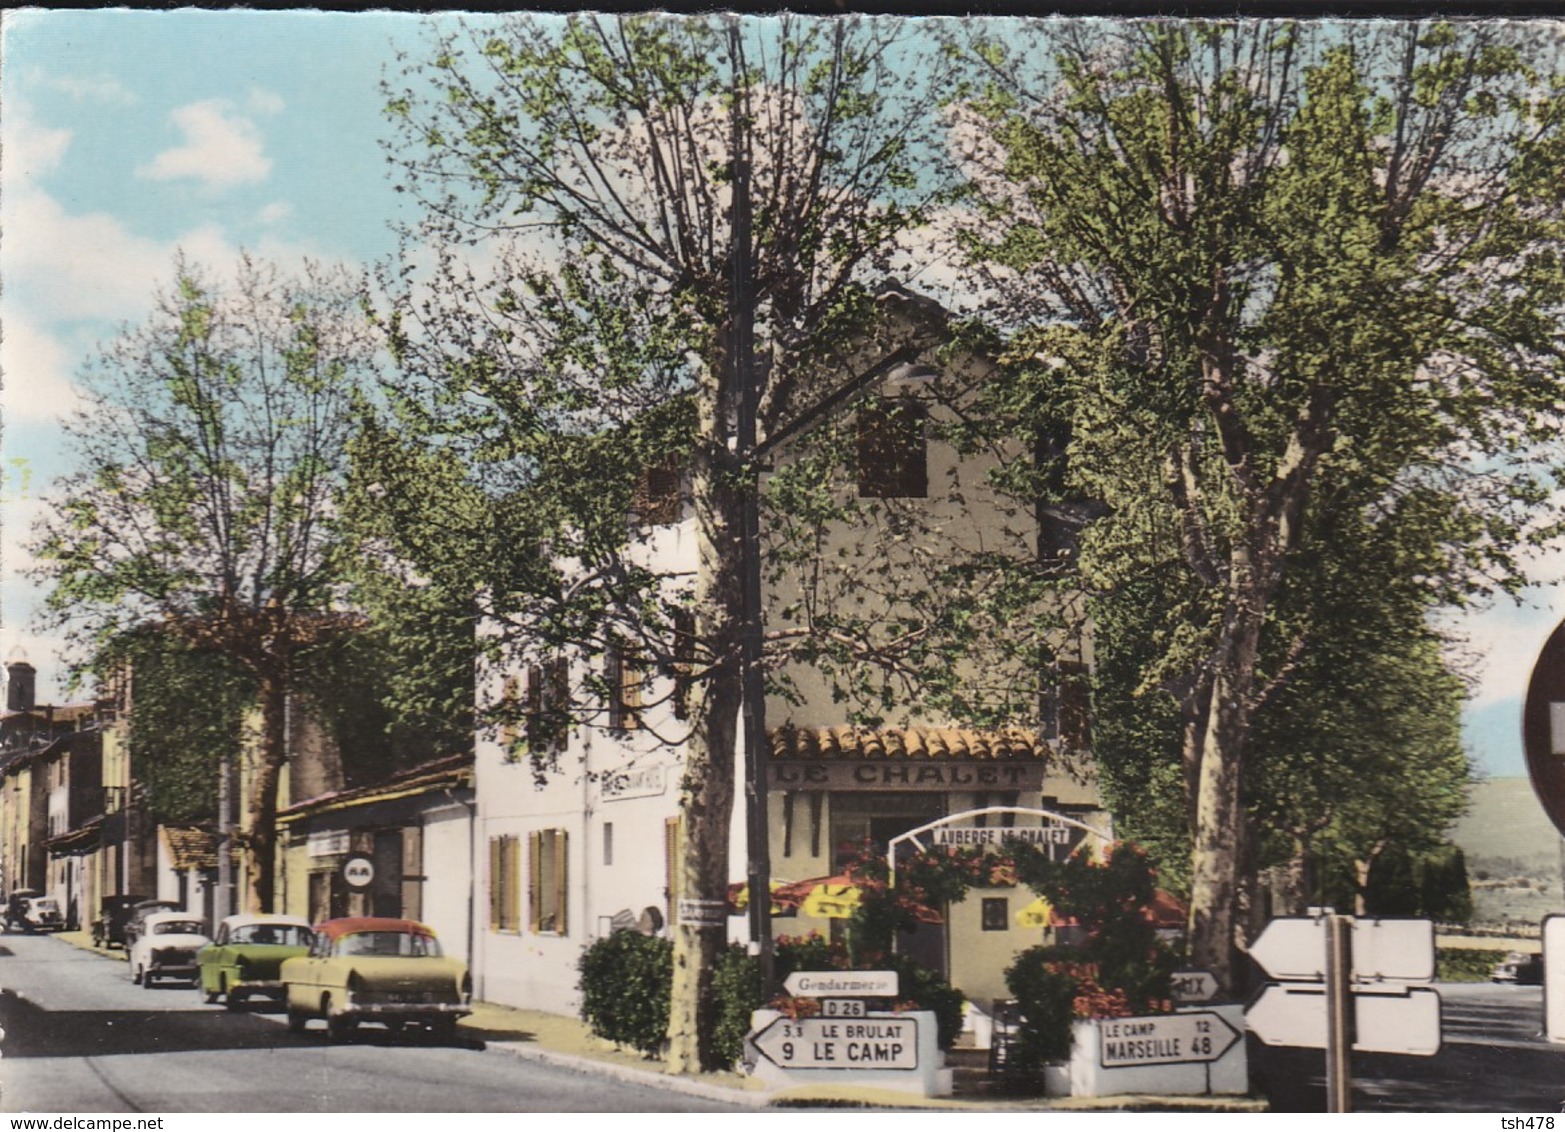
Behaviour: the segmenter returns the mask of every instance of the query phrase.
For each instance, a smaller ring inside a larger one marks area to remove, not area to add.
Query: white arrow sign
[[[1358,981],[1432,982],[1435,976],[1435,954],[1433,922],[1427,919],[1355,919],[1352,924],[1351,953],[1352,978]]]
[[[897,997],[899,993],[899,976],[897,971],[837,971],[795,971],[786,978],[783,985],[788,994],[798,997]]]
[[[1200,970],[1183,970],[1174,972],[1172,979],[1172,994],[1177,1003],[1207,1003],[1217,997],[1220,987],[1215,977],[1210,971]]]
[[[1324,981],[1326,968],[1326,937],[1324,920],[1311,917],[1282,917],[1271,920],[1250,948],[1249,955],[1273,978],[1284,980]]]
[[[1220,1058],[1241,1038],[1239,1032],[1226,1020],[1214,1012],[1203,1011],[1166,1015],[1102,1020],[1098,1025],[1100,1037],[1100,1062],[1103,1068],[1120,1068],[1147,1065],[1212,1062]]]
[[[909,1018],[874,1017],[862,1019],[775,1019],[759,1032],[751,1035],[751,1040],[760,1055],[783,1069],[916,1069],[918,1064],[918,1042],[917,1019]]]
[[[1352,998],[1354,1014],[1354,1037],[1353,1050],[1431,1056],[1441,1048],[1441,1001],[1438,992],[1429,988],[1411,988],[1404,993],[1355,993]],[[1313,1048],[1327,1047],[1327,1012],[1324,988],[1272,985],[1267,986],[1246,1011],[1246,1025],[1264,1044]]]

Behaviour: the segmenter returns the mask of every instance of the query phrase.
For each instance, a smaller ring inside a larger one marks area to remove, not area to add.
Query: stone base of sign
[[[894,1014],[872,1012],[864,1018],[833,1020],[809,1020],[819,1029],[823,1024],[838,1023],[835,1034],[810,1034],[811,1045],[817,1036],[831,1039],[834,1054],[842,1060],[839,1066],[790,1067],[780,1063],[781,1046],[772,1027],[784,1017],[773,1010],[759,1010],[752,1014],[751,1033],[747,1039],[745,1061],[754,1077],[777,1089],[810,1084],[848,1085],[905,1092],[924,1097],[944,1097],[953,1094],[953,1076],[938,1045],[938,1031],[935,1013],[922,1011]],[[900,1027],[911,1021],[916,1029],[915,1044],[908,1068],[892,1068],[874,1065],[863,1043],[855,1046],[851,1028],[865,1024],[872,1025],[879,1020],[891,1020]],[[770,1032],[771,1038],[763,1037],[758,1050],[756,1039]]]
[[[1069,1093],[1056,1093],[1050,1088],[1047,1074],[1045,1083],[1047,1094],[1089,1097],[1130,1094],[1186,1095],[1247,1094],[1249,1087],[1246,1047],[1242,1036],[1245,1028],[1243,1007],[1239,1005],[1200,1006],[1199,1011],[1215,1013],[1226,1019],[1241,1036],[1223,1055],[1210,1062],[1186,1062],[1125,1067],[1104,1068],[1101,1058],[1102,1044],[1099,1029],[1103,1023],[1095,1020],[1074,1022],[1072,1055],[1069,1064]]]

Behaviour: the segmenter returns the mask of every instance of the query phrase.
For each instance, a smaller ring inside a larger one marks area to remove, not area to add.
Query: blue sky
[[[71,376],[94,343],[147,316],[153,287],[167,281],[178,248],[213,271],[232,265],[241,247],[287,265],[305,256],[366,266],[394,249],[389,226],[402,200],[386,180],[378,83],[398,47],[416,50],[423,39],[419,18],[403,14],[232,11],[35,11],[5,12],[0,27],[0,146],[0,221],[5,226],[0,258],[4,433],[0,440],[0,650],[8,659],[21,651],[39,670],[41,695],[65,698],[58,644],[31,624],[38,592],[19,575],[28,560],[22,545],[48,479],[64,469],[54,417],[72,402]],[[1557,552],[1538,559],[1534,575],[1544,582],[1521,608],[1507,603],[1455,623],[1484,662],[1479,692],[1468,715],[1468,737],[1482,768],[1495,777],[1522,774],[1518,719],[1528,671],[1548,634],[1565,614],[1565,595],[1553,582],[1565,573],[1565,557]]]

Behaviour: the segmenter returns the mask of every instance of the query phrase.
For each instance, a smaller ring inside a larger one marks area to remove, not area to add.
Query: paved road
[[[1542,1040],[1542,993],[1539,987],[1480,984],[1441,984],[1443,1047],[1433,1058],[1356,1053],[1352,1060],[1354,1112],[1493,1112],[1518,1115],[1559,1114],[1565,1104],[1565,1046]],[[1252,1080],[1278,1111],[1324,1112],[1325,1103],[1323,1052],[1262,1047],[1252,1039],[1250,1049]]]
[[[144,989],[130,983],[126,966],[46,936],[4,935],[0,937],[0,1025],[6,1030],[0,1066],[0,1111],[60,1113],[334,1111],[551,1111],[702,1112],[745,1111],[676,1093],[577,1074],[517,1058],[474,1041],[434,1047],[427,1040],[394,1038],[367,1027],[353,1044],[327,1045],[322,1032],[290,1035],[277,1012],[233,1012],[203,1005],[194,989],[171,983]]]

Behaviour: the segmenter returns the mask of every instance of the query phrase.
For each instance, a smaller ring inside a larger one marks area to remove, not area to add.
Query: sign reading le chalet
[[[1055,824],[1035,827],[1000,827],[966,828],[946,827],[933,830],[934,844],[938,846],[965,845],[999,845],[1006,841],[1016,841],[1037,845],[1069,845],[1077,835],[1066,825]]]
[[[768,763],[772,788],[830,790],[881,789],[941,791],[972,788],[1027,791],[1042,789],[1044,767],[1041,762],[1025,761],[1007,762],[955,760],[815,760],[775,759]]]

